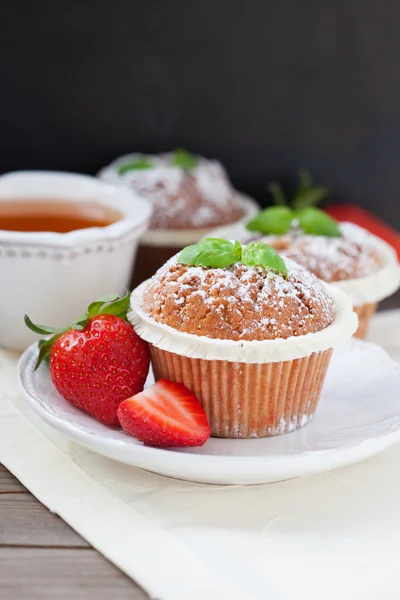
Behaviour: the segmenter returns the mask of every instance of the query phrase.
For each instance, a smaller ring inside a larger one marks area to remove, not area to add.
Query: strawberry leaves
[[[39,354],[35,369],[36,370],[44,359],[48,358],[54,344],[62,335],[68,331],[82,331],[87,325],[90,319],[96,316],[105,314],[117,316],[127,321],[127,313],[130,301],[130,293],[127,291],[123,297],[116,295],[110,295],[104,296],[95,301],[90,304],[86,313],[64,328],[55,328],[34,324],[26,314],[24,320],[27,327],[34,332],[46,336],[51,335],[52,337],[40,340],[38,344],[39,348]]]

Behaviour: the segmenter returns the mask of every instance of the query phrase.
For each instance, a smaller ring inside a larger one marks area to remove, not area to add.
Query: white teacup
[[[119,220],[103,227],[93,227],[75,230],[67,233],[10,231],[0,230],[0,345],[15,350],[23,350],[38,337],[25,326],[23,318],[26,313],[36,323],[59,327],[68,324],[85,311],[89,303],[105,294],[120,293],[128,286],[139,239],[147,228],[151,210],[150,205],[127,188],[113,186],[88,176],[55,172],[28,172],[9,173],[0,177],[0,201],[23,199],[38,203],[38,199],[65,202],[95,202],[116,211],[122,216]]]

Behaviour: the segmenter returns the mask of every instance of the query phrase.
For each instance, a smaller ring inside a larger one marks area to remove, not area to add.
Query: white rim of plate
[[[190,358],[208,360],[222,360],[230,362],[251,363],[257,363],[280,362],[305,357],[313,353],[331,349],[351,337],[357,329],[358,320],[353,308],[351,300],[342,292],[325,283],[321,282],[334,301],[335,315],[333,323],[324,329],[318,332],[290,338],[258,341],[237,341],[207,338],[177,331],[171,327],[157,322],[142,309],[142,300],[144,291],[150,280],[146,280],[131,293],[131,310],[128,315],[129,320],[140,337],[160,349]]]

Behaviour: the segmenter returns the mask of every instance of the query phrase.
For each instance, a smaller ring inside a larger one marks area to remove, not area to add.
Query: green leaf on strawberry
[[[39,343],[40,351],[35,369],[37,369],[43,360],[49,356],[53,345],[58,338],[63,334],[69,331],[82,331],[87,325],[90,319],[101,314],[108,314],[117,316],[126,320],[126,316],[130,301],[130,293],[128,292],[122,297],[115,295],[109,295],[102,297],[90,304],[86,313],[64,328],[56,328],[34,324],[26,314],[24,320],[27,327],[34,332],[43,335],[52,335],[51,339],[41,340]]]

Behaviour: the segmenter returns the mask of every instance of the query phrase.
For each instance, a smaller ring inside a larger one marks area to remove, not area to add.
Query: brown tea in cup
[[[121,219],[122,215],[118,212],[95,201],[84,200],[80,201],[63,199],[37,198],[32,199],[24,198],[15,198],[5,199],[0,200],[0,230],[27,232],[46,232],[67,233],[75,230],[96,227],[105,227]]]

